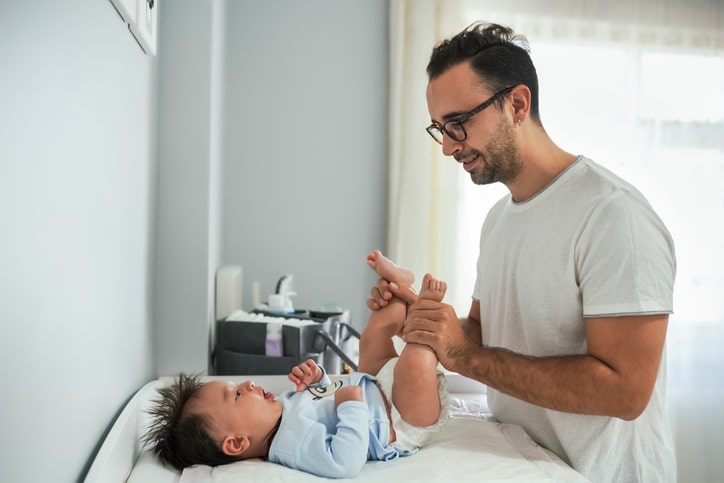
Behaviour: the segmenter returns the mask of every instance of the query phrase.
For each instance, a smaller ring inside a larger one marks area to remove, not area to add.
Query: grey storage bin
[[[331,316],[326,319],[303,317],[311,323],[303,326],[283,325],[282,330],[283,356],[273,357],[265,355],[267,323],[257,321],[219,320],[216,324],[216,340],[212,357],[215,375],[263,375],[286,374],[295,366],[308,359],[312,359],[324,366],[328,373],[333,374],[341,372],[343,360],[355,371],[356,364],[340,347],[345,340],[351,336],[359,338],[360,334],[338,316]],[[286,317],[279,317],[281,323]],[[296,314],[294,318],[301,318]]]

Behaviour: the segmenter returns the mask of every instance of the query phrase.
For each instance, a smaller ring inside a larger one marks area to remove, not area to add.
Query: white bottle
[[[269,296],[268,302],[267,311],[272,313],[286,315],[293,313],[293,309],[291,312],[287,307],[287,304],[285,300],[285,296],[280,294],[273,294]]]
[[[282,324],[274,322],[267,322],[265,352],[266,356],[280,357],[283,356]]]

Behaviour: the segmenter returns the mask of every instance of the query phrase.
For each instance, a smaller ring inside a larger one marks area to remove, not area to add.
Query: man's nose
[[[452,156],[459,151],[462,143],[453,139],[447,135],[443,135],[443,142],[441,147],[443,155],[448,156]]]

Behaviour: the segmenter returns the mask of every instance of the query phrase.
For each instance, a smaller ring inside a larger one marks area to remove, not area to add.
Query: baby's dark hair
[[[187,375],[181,372],[170,386],[157,389],[160,397],[154,401],[148,412],[152,417],[151,423],[142,441],[153,446],[152,450],[161,462],[179,470],[197,464],[215,466],[233,462],[237,459],[225,454],[210,435],[208,422],[205,416],[185,411],[187,403],[196,397],[199,389],[203,386],[199,375]]]

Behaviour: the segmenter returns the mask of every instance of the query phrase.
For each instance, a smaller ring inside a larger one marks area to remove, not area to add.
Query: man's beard
[[[494,137],[485,147],[486,155],[477,150],[471,150],[471,156],[478,155],[480,163],[475,169],[470,172],[471,179],[475,184],[482,185],[498,182],[506,184],[515,179],[520,172],[522,168],[519,157],[518,148],[514,137],[512,128],[502,119]]]

